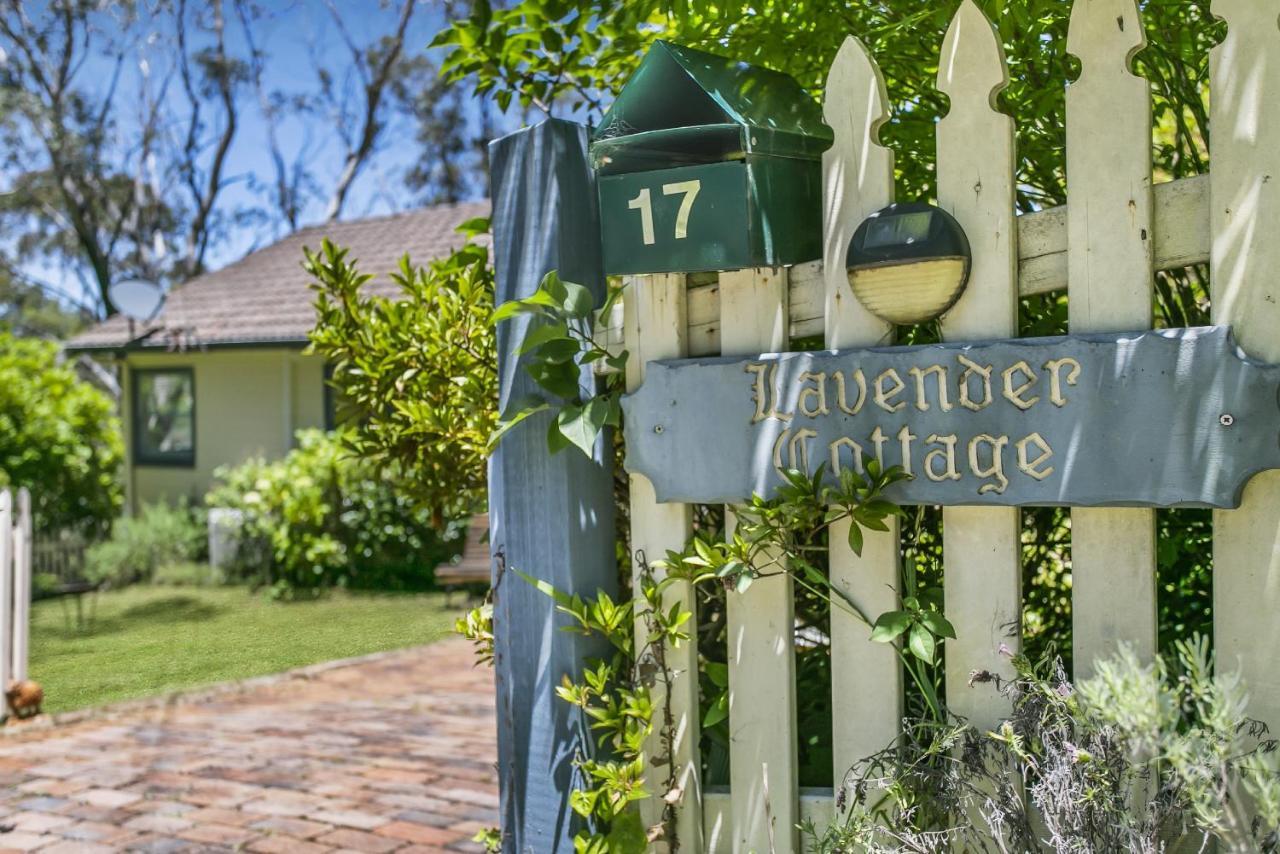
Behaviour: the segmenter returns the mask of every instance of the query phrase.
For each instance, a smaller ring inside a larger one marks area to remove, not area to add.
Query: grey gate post
[[[585,658],[607,651],[592,639],[558,630],[569,622],[548,597],[505,569],[519,569],[570,594],[593,595],[600,589],[616,595],[617,569],[615,550],[611,436],[603,435],[591,460],[573,448],[550,456],[546,439],[551,416],[545,412],[526,419],[504,437],[489,462],[489,502],[495,573],[494,629],[501,814],[504,852],[569,852],[579,822],[567,803],[576,773],[571,763],[578,753],[590,754],[593,741],[581,716],[553,694],[564,673],[579,674]],[[563,279],[589,287],[601,305],[604,293],[595,190],[587,156],[587,128],[561,120],[549,120],[490,143],[497,303],[533,294],[545,272],[558,270]],[[518,350],[530,321],[522,316],[498,328],[499,406],[539,390],[521,366]],[[594,382],[589,366],[579,378],[585,388]]]

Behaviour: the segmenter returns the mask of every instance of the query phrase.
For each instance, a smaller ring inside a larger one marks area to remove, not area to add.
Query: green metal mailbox
[[[604,265],[606,274],[715,271],[794,264],[821,257],[821,154],[832,142],[832,132],[822,121],[820,106],[789,75],[660,41],[654,45],[605,116],[590,145],[591,160],[598,177]]]

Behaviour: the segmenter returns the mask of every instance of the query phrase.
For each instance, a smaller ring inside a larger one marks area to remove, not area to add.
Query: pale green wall
[[[235,464],[256,456],[279,458],[291,447],[293,434],[299,429],[324,426],[324,391],[323,362],[320,358],[285,349],[228,349],[179,353],[131,353],[126,357],[123,375],[121,406],[126,438],[126,486],[129,508],[136,510],[140,502],[175,501],[184,497],[200,501],[212,484],[214,470],[223,465]],[[195,393],[195,467],[134,466],[132,456],[132,368],[159,368],[184,366],[193,369]]]

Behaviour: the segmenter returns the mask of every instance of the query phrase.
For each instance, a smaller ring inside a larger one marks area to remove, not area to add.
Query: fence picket
[[[15,518],[13,495],[8,488],[0,490],[0,690],[7,688],[12,677],[12,599],[15,550],[14,543]],[[0,706],[0,716],[5,712]]]
[[[1083,72],[1066,91],[1066,170],[1068,189],[1068,304],[1070,329],[1075,333],[1147,330],[1152,324],[1153,280],[1151,150],[1151,98],[1149,82],[1130,71],[1130,59],[1147,43],[1136,0],[1074,0],[1068,33],[1068,51],[1080,59]],[[1139,508],[1090,508],[1072,510],[1072,577],[1073,647],[1076,677],[1089,675],[1095,659],[1113,652],[1118,640],[1129,641],[1141,658],[1152,656],[1156,648],[1155,511]]]
[[[13,547],[13,569],[12,666],[11,671],[12,679],[19,681],[26,680],[28,675],[28,648],[32,577],[31,554],[33,531],[30,491],[24,487],[19,490],[17,496],[17,511],[14,526]]]
[[[745,593],[729,595],[727,604],[730,704],[730,759],[732,848],[736,852],[772,852],[782,854],[798,850],[799,807],[794,644],[794,588],[789,574],[756,581]],[[787,344],[788,316],[787,305],[788,285],[786,269],[753,269],[722,273],[720,280],[721,346],[724,356],[781,351]],[[726,530],[732,530],[732,513],[726,518]]]
[[[826,345],[833,348],[877,344],[891,339],[893,327],[868,312],[851,292],[846,275],[846,256],[855,228],[866,216],[893,201],[893,153],[878,142],[878,129],[888,117],[887,97],[878,67],[858,39],[848,36],[829,70],[823,108],[825,121],[835,130],[835,143],[823,156],[824,194],[824,269]],[[902,671],[893,648],[870,641],[870,630],[861,620],[833,606],[830,617],[832,675],[833,771],[837,791],[849,770],[861,759],[887,747],[899,733],[902,708]],[[832,586],[853,601],[873,620],[878,613],[896,609],[900,582],[899,527],[895,518],[888,532],[867,531],[861,556],[854,554],[847,541],[848,522],[835,524],[829,533],[829,571]]]
[[[825,340],[829,347],[865,346],[890,340],[893,327],[866,310],[851,292],[846,276],[846,255],[856,227],[871,213],[893,201],[893,152],[879,143],[879,128],[889,117],[886,92],[881,72],[860,40],[851,35],[846,37],[828,73],[823,106],[824,121],[834,130],[834,143],[823,155]]]
[[[666,663],[673,672],[671,702],[676,740],[671,747],[671,758],[677,769],[677,781],[684,794],[678,808],[677,838],[680,849],[701,851],[703,828],[699,746],[700,730],[696,602],[692,588],[686,583],[667,590],[663,601],[667,608],[679,601],[683,609],[695,615],[689,627],[694,640],[680,648],[666,650]],[[645,365],[650,361],[688,355],[686,276],[678,273],[630,277],[626,283],[625,338],[628,355],[626,382],[628,391],[634,391],[643,381]],[[631,474],[629,481],[632,556],[635,575],[640,574],[639,554],[651,563],[664,557],[668,550],[682,550],[692,531],[692,507],[686,504],[657,502],[651,482],[642,475]],[[670,766],[646,763],[647,789],[660,796],[666,793],[665,783]],[[654,798],[642,802],[642,815],[647,827],[659,821],[663,800]],[[646,751],[651,758],[666,752],[654,734]],[[662,686],[656,684],[652,694],[655,709],[663,706]],[[639,650],[645,644],[643,624],[636,621],[636,646]]]
[[[971,0],[964,0],[949,26],[941,57],[937,86],[951,98],[951,110],[937,126],[938,204],[956,217],[968,236],[973,260],[968,287],[958,303],[942,318],[942,333],[945,340],[983,340],[1016,336],[1018,303],[1015,198],[1014,124],[1011,118],[994,110],[995,97],[1009,82],[1004,52],[988,19]],[[1003,643],[1016,652],[1020,645],[1021,584],[1020,515],[1018,508],[962,507],[943,508],[943,541],[946,612],[958,635],[946,647],[946,682],[949,707],[981,728],[995,725],[1007,709],[1007,703],[990,683],[967,689],[970,672],[982,670],[1011,676],[1010,660],[999,652]],[[983,147],[974,147],[974,139],[983,140]]]
[[[1280,31],[1280,3],[1275,0],[1213,0],[1212,12],[1227,22],[1226,38],[1212,51],[1210,68],[1212,141],[1211,198],[1211,309],[1214,323],[1232,325],[1238,342],[1253,358],[1280,363],[1280,286],[1274,274],[1280,262],[1280,127]],[[1275,546],[1280,533],[1280,471],[1263,471],[1247,484],[1239,509],[1214,511],[1213,604],[1216,655],[1223,669],[1241,669],[1251,694],[1250,714],[1274,726],[1280,725],[1280,669],[1274,655],[1280,644],[1280,555]]]

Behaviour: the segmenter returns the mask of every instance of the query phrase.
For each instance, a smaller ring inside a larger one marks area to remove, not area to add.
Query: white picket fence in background
[[[28,678],[30,609],[32,592],[32,551],[33,535],[30,493],[25,487],[15,493],[7,489],[0,489],[0,691],[6,690],[11,681],[21,681]]]
[[[1212,173],[1153,186],[1150,88],[1128,68],[1144,37],[1136,0],[1074,0],[1067,47],[1082,63],[1082,75],[1067,90],[1067,206],[1016,216],[1014,121],[991,106],[1008,79],[1006,59],[991,24],[970,0],[964,0],[942,46],[938,86],[952,101],[937,130],[937,201],[958,219],[971,241],[974,263],[969,288],[941,326],[948,341],[1006,338],[1016,334],[1019,296],[1066,288],[1073,332],[1133,331],[1152,327],[1154,270],[1210,263],[1213,323],[1231,325],[1238,342],[1254,359],[1280,361],[1280,0],[1214,0],[1213,10],[1230,28],[1211,56]],[[830,348],[893,343],[893,329],[867,312],[848,290],[844,257],[854,229],[867,215],[893,201],[893,153],[878,143],[878,128],[888,117],[885,87],[874,58],[850,35],[829,70],[823,110],[836,141],[824,160],[824,263],[693,276],[674,274],[631,277],[620,318],[602,318],[609,341],[630,351],[626,385],[637,387],[649,360],[719,353],[727,355],[785,351],[789,338],[822,334]],[[729,596],[731,782],[728,791],[703,791],[699,779],[699,698],[695,649],[676,651],[677,762],[688,794],[679,812],[682,851],[791,852],[801,845],[793,828],[804,818],[828,821],[834,810],[832,790],[800,792],[797,779],[792,587],[786,582],[753,585],[744,596]],[[1022,603],[1018,509],[952,506],[944,510],[945,608],[959,635],[946,646],[949,706],[981,727],[995,722],[1006,706],[991,686],[965,687],[972,670],[1009,671],[1000,644],[1016,649]],[[1214,640],[1220,665],[1242,670],[1252,692],[1251,714],[1280,727],[1280,472],[1265,472],[1248,484],[1240,509],[1214,512]],[[1079,675],[1123,638],[1148,655],[1156,649],[1156,563],[1154,510],[1109,508],[1072,510],[1074,655]],[[889,743],[900,729],[902,674],[892,649],[870,641],[867,627],[839,611],[831,619],[834,778]],[[899,575],[899,531],[870,532],[861,558],[833,531],[831,580],[872,615],[894,608]],[[691,532],[691,507],[658,503],[646,478],[631,476],[632,551],[652,556],[683,546]]]

